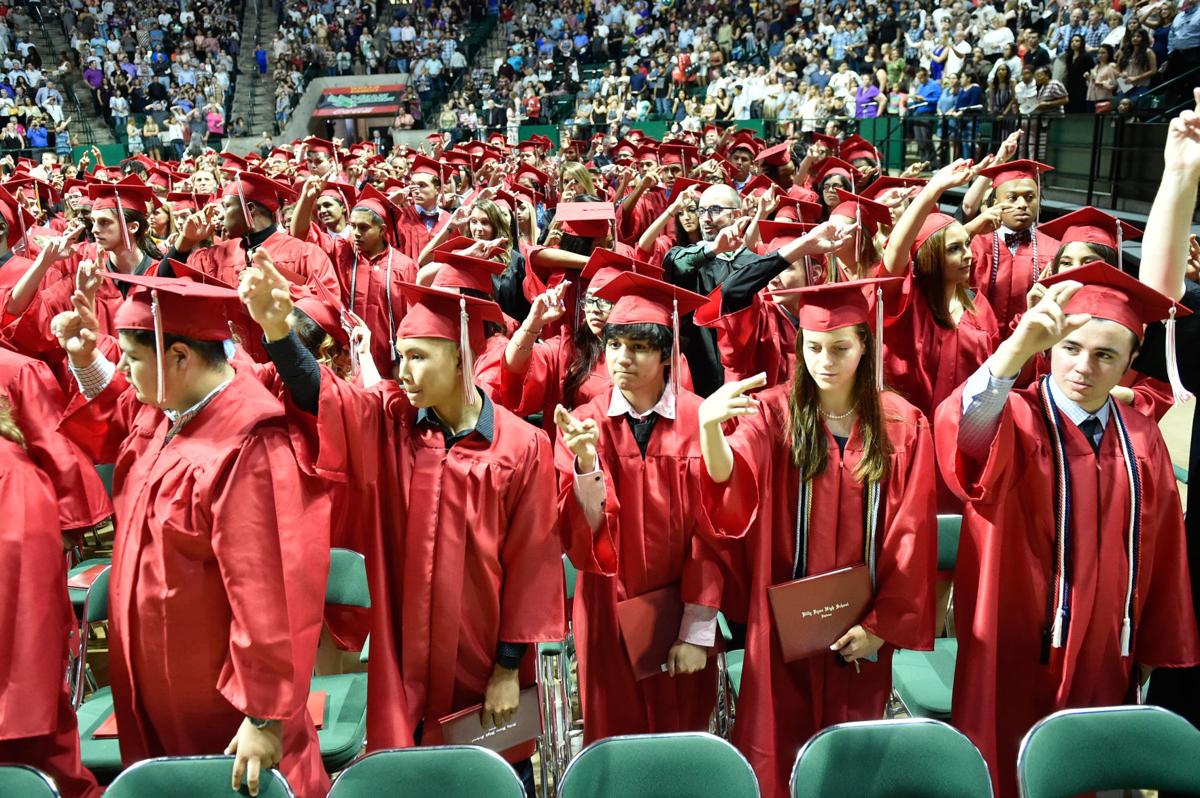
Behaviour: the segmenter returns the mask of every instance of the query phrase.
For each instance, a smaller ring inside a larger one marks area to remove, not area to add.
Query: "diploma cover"
[[[872,587],[867,565],[855,565],[826,573],[802,578],[768,587],[767,591],[775,628],[785,662],[791,662],[830,650],[830,646],[862,619],[872,599]]]

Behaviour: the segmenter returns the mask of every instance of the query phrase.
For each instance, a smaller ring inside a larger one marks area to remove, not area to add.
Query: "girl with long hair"
[[[689,246],[702,240],[698,210],[699,189],[694,185],[675,192],[672,201],[664,210],[643,232],[638,241],[638,257],[654,264],[662,263],[668,251],[675,246]]]
[[[878,279],[792,290],[800,297],[795,373],[792,380],[751,397],[747,392],[765,384],[765,375],[725,384],[702,404],[699,412],[701,452],[708,478],[702,485],[704,506],[719,535],[744,540],[748,597],[747,641],[734,742],[754,766],[764,798],[785,798],[796,750],[829,724],[880,718],[891,691],[891,657],[895,648],[927,649],[932,645],[934,572],[936,565],[933,450],[928,423],[917,409],[879,384],[878,343],[871,329]],[[787,662],[779,641],[779,630],[794,620],[773,615],[767,589],[794,580],[865,564],[873,593],[856,624],[821,653]],[[737,426],[727,437],[724,422],[737,418]]]

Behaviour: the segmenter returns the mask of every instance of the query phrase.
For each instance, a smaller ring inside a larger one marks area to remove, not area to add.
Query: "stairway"
[[[253,0],[245,6],[241,36],[241,50],[238,60],[239,73],[228,121],[229,125],[239,116],[245,118],[254,141],[258,141],[264,132],[273,133],[275,102],[275,85],[269,70],[266,76],[259,75],[254,52],[260,41],[269,52],[278,26],[278,20],[273,3]]]
[[[467,72],[472,76],[477,87],[490,85],[493,79],[493,64],[498,56],[506,55],[508,51],[508,43],[503,24],[496,22],[486,40],[473,56],[469,55]],[[433,129],[445,103],[455,87],[450,87],[431,113],[427,114],[425,123],[426,127]]]
[[[71,129],[78,145],[102,145],[115,143],[116,139],[110,126],[95,110],[90,87],[83,81],[80,73],[73,72],[58,80],[59,88],[64,97],[64,116],[73,118]],[[43,25],[34,24],[29,32],[30,40],[37,48],[47,72],[58,63],[59,54],[70,50],[70,45],[57,18],[48,18]]]

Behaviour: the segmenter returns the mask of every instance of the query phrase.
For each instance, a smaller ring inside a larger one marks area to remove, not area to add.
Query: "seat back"
[[[95,468],[109,497],[113,496],[114,464],[98,464]]]
[[[578,573],[576,568],[567,556],[563,554],[565,598],[569,601],[573,600]]]
[[[1018,776],[1021,795],[1030,798],[1066,797],[1103,790],[1148,789],[1189,794],[1200,792],[1200,732],[1179,715],[1157,706],[1123,706],[1115,707],[1063,710],[1042,719],[1024,736],[1018,757]]]
[[[111,565],[100,571],[87,591],[82,610],[82,620],[87,623],[99,623],[108,619],[109,601],[108,603]]]
[[[503,758],[491,750],[475,746],[439,746],[384,750],[368,754],[355,761],[340,774],[329,794],[329,798],[376,798],[385,793],[385,786],[403,785],[403,789],[393,793],[404,798],[473,798],[478,795],[493,798],[524,798],[525,790],[515,771]]]
[[[753,771],[744,756],[725,740],[707,733],[688,732],[684,733],[618,736],[599,740],[586,747],[571,763],[564,774],[559,794],[560,798],[693,798],[699,795],[710,795],[725,798],[759,798],[759,787]]]
[[[134,764],[120,774],[106,791],[105,798],[157,798],[168,795],[185,795],[191,798],[229,798],[234,756],[197,756],[193,757],[167,757],[143,760]],[[275,768],[260,774],[259,798],[295,798],[292,790],[282,775]],[[249,795],[248,789],[243,785],[240,795]]]
[[[798,753],[791,780],[791,796],[841,795],[900,796],[919,795],[925,798],[991,798],[992,788],[987,765],[979,751],[964,735],[945,723],[933,719],[914,718],[845,723],[826,728],[808,741]]]
[[[326,590],[325,603],[369,609],[371,605],[366,573],[364,556],[357,552],[342,548],[332,548],[330,554],[329,575]]]
[[[958,514],[939,514],[937,518],[938,522],[938,569],[944,571],[953,570],[956,564],[961,528],[962,516]]]
[[[60,798],[60,793],[50,778],[40,771],[32,767],[13,764],[15,765],[0,765],[0,796],[21,796],[21,798]]]

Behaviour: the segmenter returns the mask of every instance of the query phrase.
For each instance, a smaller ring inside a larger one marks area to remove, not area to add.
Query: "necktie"
[[[1005,245],[1010,248],[1018,246],[1022,243],[1029,243],[1031,240],[1031,230],[1026,230],[1022,231],[1005,233]]]
[[[636,419],[627,413],[625,417],[630,427],[633,436],[644,459],[648,444],[656,421],[658,417],[657,413],[652,413],[642,419]]]
[[[1103,427],[1099,419],[1095,416],[1091,416],[1079,424],[1079,429],[1087,438],[1093,449],[1094,453],[1098,454],[1100,441],[1103,434]]]

